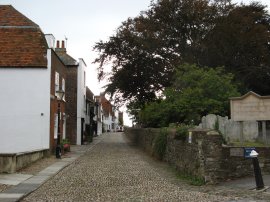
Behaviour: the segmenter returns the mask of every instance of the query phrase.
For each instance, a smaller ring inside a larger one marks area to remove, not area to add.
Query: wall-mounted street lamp
[[[59,101],[58,104],[58,126],[57,139],[56,154],[55,152],[56,158],[58,158],[60,159],[61,157],[61,153],[60,138],[60,119],[61,109],[61,105],[60,101],[62,101],[65,93],[62,89],[57,91],[56,90],[57,96],[57,100]]]

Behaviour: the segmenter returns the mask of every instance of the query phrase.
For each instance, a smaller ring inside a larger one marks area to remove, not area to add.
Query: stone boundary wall
[[[14,173],[18,170],[29,165],[34,162],[44,157],[49,155],[49,151],[48,149],[46,150],[41,150],[23,153],[18,153],[4,154],[0,154],[0,173]]]
[[[253,175],[253,171],[252,160],[244,158],[244,149],[239,146],[238,150],[243,151],[243,156],[236,156],[230,151],[235,149],[237,147],[229,147],[222,145],[222,136],[217,132],[213,130],[199,129],[192,130],[191,143],[187,142],[189,138],[185,141],[175,139],[175,130],[171,129],[168,131],[166,152],[163,160],[176,168],[180,172],[203,178],[207,184],[213,184],[230,179]],[[133,145],[138,146],[149,154],[153,156],[153,143],[155,138],[159,133],[161,129],[155,129],[129,128],[125,128],[125,133]],[[263,173],[270,173],[270,148],[259,147],[255,150],[259,153],[259,161]]]

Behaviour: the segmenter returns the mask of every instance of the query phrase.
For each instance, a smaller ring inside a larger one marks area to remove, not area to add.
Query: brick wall
[[[231,156],[230,150],[233,148],[222,145],[222,136],[215,131],[211,130],[201,129],[192,130],[192,134],[191,143],[188,143],[188,139],[185,141],[175,139],[175,130],[168,130],[166,151],[163,160],[167,162],[174,167],[180,172],[185,173],[205,179],[205,182],[212,184],[229,179],[253,175],[252,159],[245,159],[244,156]],[[155,137],[160,133],[160,129],[147,129],[125,128],[125,134],[130,139],[131,143],[138,146],[144,150],[149,154],[153,155],[153,145]],[[259,154],[259,161],[263,173],[270,173],[270,147],[261,147],[255,149]]]
[[[77,66],[68,66],[67,69],[67,78],[68,82],[66,84],[66,101],[67,105],[66,108],[66,112],[68,116],[67,120],[66,131],[67,138],[71,143],[72,144],[76,144],[77,140],[77,77],[78,71]]]
[[[55,72],[58,72],[59,74],[59,84],[61,87],[62,83],[62,78],[66,79],[65,80],[65,85],[67,84],[66,67],[61,61],[55,53],[56,52],[52,51],[52,57],[51,80],[51,93],[50,120],[50,150],[53,152],[55,150],[56,144],[56,139],[54,139],[54,124],[55,114],[59,113],[58,112],[58,105],[59,101],[54,97],[53,97],[55,94]],[[65,102],[61,101],[60,104],[61,113],[66,113],[65,110]],[[60,120],[60,127],[61,139],[63,135],[63,120]]]

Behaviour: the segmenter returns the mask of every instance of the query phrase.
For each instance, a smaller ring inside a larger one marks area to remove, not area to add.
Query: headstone
[[[215,125],[217,121],[217,116],[213,114],[210,114],[206,116],[206,128],[209,129],[215,129]]]

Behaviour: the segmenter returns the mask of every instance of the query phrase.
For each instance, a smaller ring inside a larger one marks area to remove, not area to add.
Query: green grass
[[[172,175],[174,175],[178,180],[183,181],[190,185],[199,186],[205,185],[205,182],[203,178],[196,177],[189,174],[177,171],[175,167],[169,166],[168,169],[168,171],[172,173]]]
[[[179,171],[176,175],[178,179],[180,179],[186,181],[188,184],[196,186],[201,186],[205,184],[205,182],[203,178],[201,178],[194,176],[184,173],[179,173]]]

